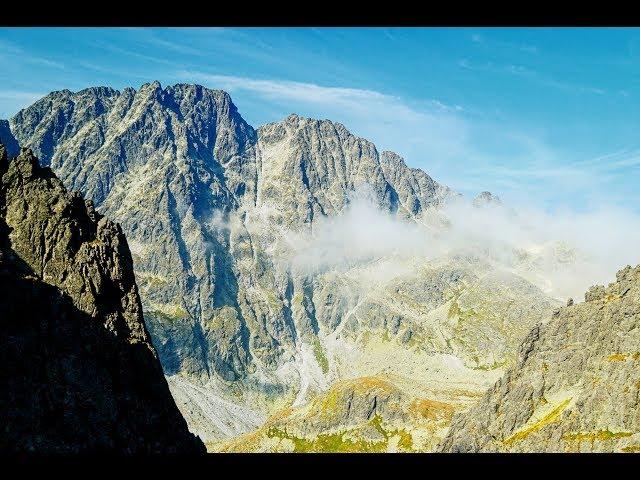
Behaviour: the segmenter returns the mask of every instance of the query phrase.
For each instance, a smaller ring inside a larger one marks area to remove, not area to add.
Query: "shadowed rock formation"
[[[98,214],[77,192],[68,193],[49,168],[41,168],[30,150],[23,150],[18,157],[9,161],[4,147],[0,145],[0,379],[0,410],[4,419],[0,437],[0,451],[62,453],[98,452],[139,453],[196,453],[205,451],[203,445],[188,429],[173,400],[145,326],[128,245],[120,227]]]

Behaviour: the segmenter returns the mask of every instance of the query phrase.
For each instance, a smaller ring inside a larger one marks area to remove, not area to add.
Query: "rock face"
[[[92,88],[76,93],[65,91],[53,93],[11,119],[12,130],[22,145],[29,145],[69,188],[77,189],[95,202],[96,208],[123,225],[133,253],[150,329],[167,373],[185,372],[206,375],[217,372],[224,378],[233,379],[245,374],[250,360],[247,325],[238,306],[238,284],[228,252],[229,232],[221,226],[207,227],[215,211],[223,217],[236,206],[238,198],[255,190],[255,184],[239,182],[240,174],[254,169],[255,131],[239,116],[227,93],[182,85],[164,89],[157,82],[143,86],[138,92],[130,88],[120,92],[107,88]]]
[[[412,435],[403,428],[408,419],[410,406],[399,389],[383,376],[353,379],[337,382],[323,395],[316,397],[303,408],[295,409],[286,409],[270,418],[258,431],[236,438],[219,449],[226,452],[243,451],[254,451],[267,452],[278,451],[301,452],[383,452],[393,448],[400,451],[411,451],[413,446]],[[396,428],[390,425],[393,420],[400,420],[402,427]]]
[[[539,319],[551,311],[556,304],[520,277],[502,272],[459,266],[449,262],[439,267],[426,266],[403,277],[378,285],[360,285],[351,278],[366,278],[366,268],[350,269],[348,275],[333,270],[316,278],[313,289],[317,303],[316,316],[321,319],[318,339],[303,360],[312,365],[314,358],[321,367],[309,368],[311,377],[321,374],[322,366],[333,381],[326,391],[321,387],[305,402],[278,410],[257,430],[228,442],[212,445],[211,450],[230,451],[295,451],[299,452],[356,451],[394,452],[399,451],[434,451],[445,435],[454,412],[468,409],[502,373],[516,361],[517,346]],[[350,306],[340,305],[346,299],[356,298]]]
[[[584,303],[568,305],[556,311],[548,322],[534,328],[520,347],[518,364],[510,370],[491,388],[477,405],[456,417],[443,446],[444,451],[455,452],[482,451],[547,452],[640,452],[640,266],[635,268],[627,267],[617,273],[617,279],[607,287],[595,285],[586,294]]]
[[[400,452],[431,451],[435,446],[434,442],[446,429],[457,406],[447,402],[416,398],[406,393],[406,386],[398,385],[392,376],[378,375],[338,381],[322,394],[315,397],[303,407],[284,409],[268,419],[260,429],[220,445],[217,449],[224,452]]]
[[[401,157],[390,152],[379,154],[375,146],[370,142],[352,135],[343,125],[326,120],[317,120],[291,115],[282,121],[264,126],[258,130],[257,159],[259,167],[256,206],[267,205],[275,209],[282,220],[298,226],[312,223],[316,217],[337,215],[348,202],[350,192],[365,184],[372,189],[375,204],[383,210],[414,217],[430,206],[437,205],[453,192],[436,183],[424,171],[409,168]]]
[[[373,144],[350,134],[342,125],[292,116],[256,131],[241,118],[227,93],[194,85],[179,85],[163,88],[156,82],[120,92],[106,87],[52,93],[11,118],[11,130],[21,145],[29,146],[45,165],[50,165],[67,187],[80,190],[101,212],[121,223],[131,246],[148,322],[166,372],[237,380],[262,367],[274,369],[286,351],[294,348],[296,329],[290,311],[291,279],[274,277],[263,251],[272,238],[269,231],[260,231],[261,239],[247,229],[246,216],[266,217],[277,226],[310,228],[317,216],[336,214],[348,201],[348,194],[361,184],[372,185],[377,203],[388,211],[414,215],[445,197],[449,192],[421,171],[408,168],[398,156],[386,152],[380,155]]]
[[[4,418],[0,441],[0,450],[7,452],[106,452],[139,453],[166,452],[197,453],[205,450],[201,441],[190,433],[174,402],[143,321],[141,302],[135,282],[131,257],[125,237],[120,227],[96,212],[91,204],[76,193],[69,193],[48,168],[41,168],[30,150],[25,150],[9,162],[4,147],[0,146],[0,330],[0,360],[3,366],[0,376],[0,408]]]

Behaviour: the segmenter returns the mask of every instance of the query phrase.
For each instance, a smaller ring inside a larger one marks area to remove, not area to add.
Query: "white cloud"
[[[213,87],[229,91],[247,90],[259,93],[269,98],[273,99],[326,104],[326,102],[337,102],[341,105],[350,107],[357,106],[360,102],[399,101],[394,97],[387,96],[373,90],[337,87],[325,87],[310,83],[279,80],[261,80],[235,76],[208,74],[190,71],[179,72],[179,76],[207,83]]]
[[[309,235],[306,230],[302,232],[285,232],[283,239],[292,255],[291,261],[294,268],[304,271],[315,271],[327,268],[348,268],[354,264],[388,256],[399,256],[403,257],[422,254],[428,238],[426,230],[413,222],[404,222],[385,212],[380,211],[375,205],[371,188],[364,185],[350,195],[350,204],[336,217],[319,217],[314,223],[313,234]]]
[[[282,237],[287,247],[278,251],[286,253],[295,271],[311,274],[329,269],[347,271],[355,266],[369,265],[368,269],[375,271],[375,283],[386,282],[432,260],[457,257],[479,260],[484,263],[519,274],[556,298],[563,299],[570,297],[580,300],[590,285],[613,281],[616,271],[628,264],[635,265],[640,262],[637,246],[640,242],[640,216],[623,209],[603,206],[590,212],[578,213],[562,210],[549,214],[533,203],[515,208],[493,204],[478,208],[465,199],[458,199],[445,206],[436,217],[425,216],[419,223],[398,218],[376,208],[375,203],[362,190],[355,193],[350,204],[337,216],[321,219],[314,223],[313,233],[289,232]],[[446,223],[432,220],[445,217]]]
[[[457,63],[459,67],[470,70],[507,74],[520,77],[544,86],[573,93],[602,95],[607,93],[604,89],[596,87],[577,84],[569,81],[559,80],[522,65],[513,64],[499,65],[492,62],[478,63],[473,63],[467,59],[460,59]]]
[[[13,64],[22,62],[51,68],[64,69],[65,65],[59,62],[54,61],[49,58],[45,58],[37,55],[34,55],[17,46],[12,43],[2,40],[0,40],[0,57],[3,56],[11,57],[11,63]]]
[[[490,39],[483,35],[475,33],[470,36],[472,42],[476,44],[481,45],[486,48],[496,49],[510,51],[519,51],[535,55],[539,53],[538,47],[534,45],[524,44],[513,42],[509,42]]]
[[[46,95],[40,92],[35,92],[12,90],[0,90],[0,99],[14,99],[22,101],[28,101],[33,102]]]

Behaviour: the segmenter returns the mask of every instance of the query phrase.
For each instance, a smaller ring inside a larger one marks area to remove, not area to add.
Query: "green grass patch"
[[[329,363],[322,346],[318,338],[314,338],[313,343],[313,351],[317,362],[321,368],[323,373],[327,374],[329,370]]]
[[[269,427],[266,434],[268,438],[287,439],[293,443],[295,453],[378,453],[387,451],[389,440],[396,435],[400,437],[398,444],[400,451],[413,452],[413,440],[411,434],[403,429],[386,430],[382,424],[382,418],[376,414],[369,422],[381,435],[385,439],[378,441],[368,441],[361,439],[344,438],[348,432],[322,433],[313,438],[303,438],[290,434],[284,429],[273,426]]]
[[[573,434],[569,434],[562,436],[563,440],[572,441],[576,441],[581,442],[586,441],[593,442],[597,440],[601,441],[614,440],[631,436],[634,433],[630,432],[612,432],[608,430],[598,430],[600,431],[588,432],[581,432]]]

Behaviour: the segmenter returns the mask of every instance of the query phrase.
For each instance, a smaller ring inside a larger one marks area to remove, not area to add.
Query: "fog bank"
[[[491,203],[478,206],[463,198],[451,202],[439,211],[426,212],[417,219],[404,219],[378,209],[365,188],[352,195],[350,202],[338,216],[316,219],[312,233],[288,232],[282,238],[291,254],[290,263],[295,270],[310,274],[330,269],[342,270],[367,262],[384,259],[379,265],[388,270],[388,280],[404,270],[398,266],[410,260],[415,264],[454,256],[474,258],[517,273],[531,281],[548,294],[563,299],[569,297],[581,300],[588,287],[597,283],[605,284],[614,280],[616,271],[628,264],[633,265],[640,263],[640,217],[630,210],[604,206],[592,211],[579,213],[568,211],[546,212],[535,206],[521,206],[517,208]],[[378,272],[384,279],[385,271]]]

